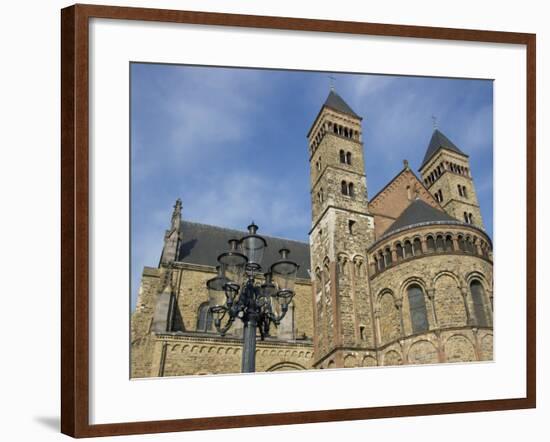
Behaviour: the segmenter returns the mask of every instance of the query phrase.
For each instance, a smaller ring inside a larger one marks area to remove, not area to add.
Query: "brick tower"
[[[374,347],[373,311],[369,292],[367,272],[366,249],[374,241],[374,223],[368,209],[367,189],[363,153],[361,119],[335,91],[331,90],[308,133],[312,211],[312,227],[309,235],[311,259],[311,274],[313,282],[315,338],[314,367],[332,367],[359,366],[361,362],[352,352]]]
[[[439,130],[435,129],[431,138],[422,165],[419,170],[423,181],[427,188],[435,197],[446,212],[450,215],[459,220],[483,229],[483,223],[474,184],[472,178],[468,156],[463,152]]]

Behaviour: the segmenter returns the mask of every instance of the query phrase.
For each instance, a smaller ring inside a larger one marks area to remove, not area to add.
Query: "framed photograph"
[[[62,10],[62,433],[85,437],[531,408],[536,406],[535,187],[535,34],[102,6],[75,5]]]

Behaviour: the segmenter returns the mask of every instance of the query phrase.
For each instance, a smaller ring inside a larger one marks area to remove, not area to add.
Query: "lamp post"
[[[258,227],[253,222],[248,228],[248,234],[242,238],[229,240],[230,249],[218,256],[217,275],[206,283],[209,295],[209,305],[217,331],[223,336],[228,332],[235,320],[240,319],[244,322],[243,338],[242,373],[255,372],[256,332],[258,328],[262,340],[268,335],[271,324],[278,325],[285,316],[294,294],[294,284],[299,266],[288,258],[289,250],[284,248],[279,251],[280,259],[271,265],[270,269],[264,273],[261,266],[264,250],[267,245],[266,240],[257,234]]]

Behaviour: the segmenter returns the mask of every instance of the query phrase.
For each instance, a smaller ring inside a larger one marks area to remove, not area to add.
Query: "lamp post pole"
[[[249,234],[239,240],[233,239],[229,241],[230,250],[218,256],[217,276],[207,281],[210,310],[213,316],[216,329],[223,336],[227,333],[236,319],[242,320],[244,325],[243,336],[242,373],[255,372],[256,342],[258,329],[262,340],[268,335],[271,324],[278,325],[285,316],[294,294],[293,288],[298,267],[296,263],[288,259],[289,250],[284,248],[279,251],[281,258],[270,266],[270,270],[262,275],[261,260],[267,243],[264,238],[256,234],[258,228],[253,222],[248,228]]]

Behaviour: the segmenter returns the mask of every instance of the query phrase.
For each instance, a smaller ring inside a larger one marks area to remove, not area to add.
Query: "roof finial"
[[[335,90],[335,82],[336,78],[332,75],[329,75],[328,77],[330,80],[330,90],[333,91]]]
[[[180,198],[177,198],[177,199],[173,208],[174,209],[172,215],[171,220],[172,226],[173,228],[177,228],[179,226],[181,219],[182,202]]]
[[[437,117],[433,115],[432,115],[431,119],[432,117],[433,128],[434,130],[438,129]]]
[[[403,162],[404,169],[409,169],[409,163],[407,159],[404,159]]]

